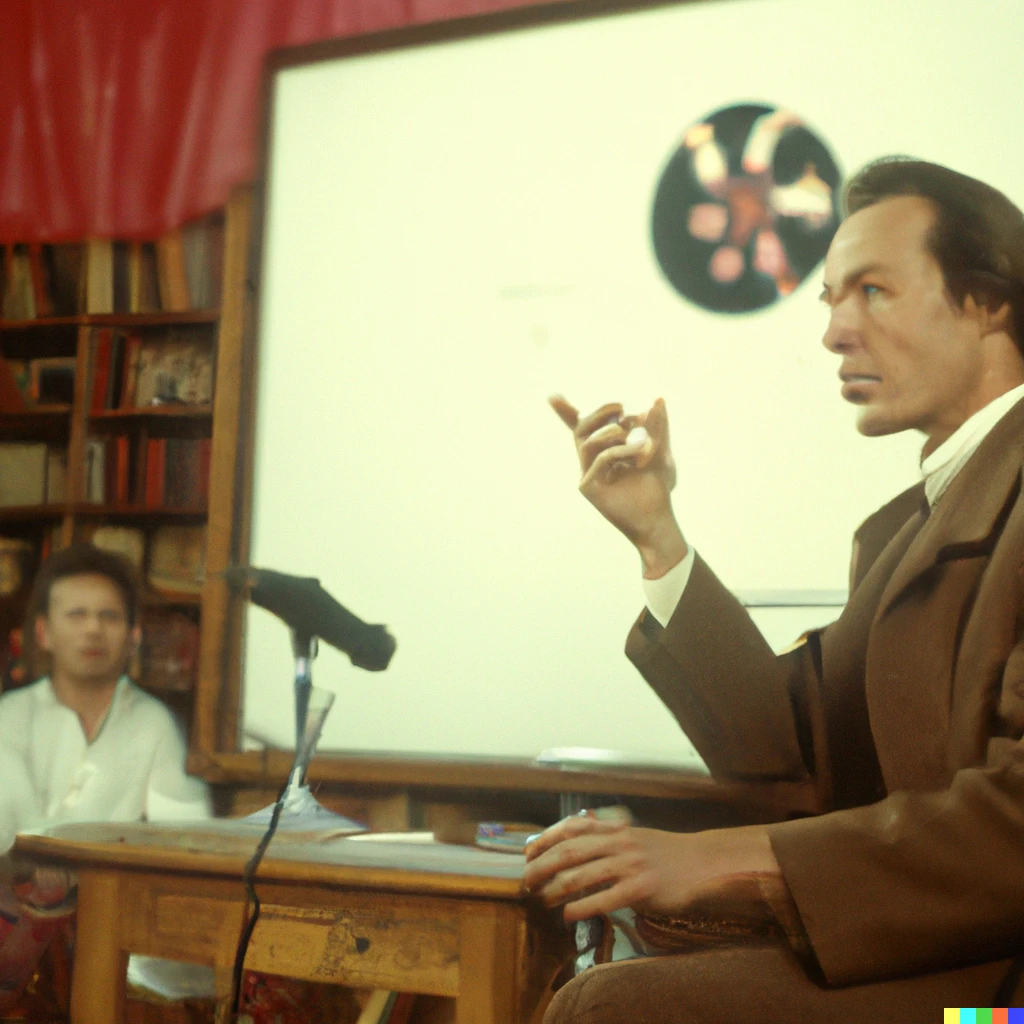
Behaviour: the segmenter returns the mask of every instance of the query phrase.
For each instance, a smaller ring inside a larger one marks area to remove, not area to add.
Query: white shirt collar
[[[43,676],[32,688],[36,701],[53,711],[55,709],[64,709],[73,714],[69,708],[58,700],[49,676]],[[117,682],[110,704],[104,717],[104,725],[115,710],[120,708],[127,698],[131,685],[131,681],[127,675],[122,675]]]
[[[1024,383],[998,397],[971,416],[944,442],[920,463],[929,507],[933,507],[957,474],[988,434],[1005,414],[1024,396]]]

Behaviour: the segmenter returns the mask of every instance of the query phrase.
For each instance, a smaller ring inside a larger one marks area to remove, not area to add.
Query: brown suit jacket
[[[1024,554],[1024,501],[1020,480],[1024,451],[1024,408],[1021,401],[996,425],[929,514],[919,484],[871,517],[857,533],[850,600],[839,619],[784,656],[775,657],[744,610],[698,557],[679,607],[664,630],[648,613],[641,615],[627,642],[628,655],[676,717],[717,778],[806,780],[816,788],[823,814],[771,826],[772,845],[827,981],[838,984],[862,982],[1005,958],[1024,951]]]

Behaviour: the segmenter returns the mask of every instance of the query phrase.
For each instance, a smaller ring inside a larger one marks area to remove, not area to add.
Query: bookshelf
[[[0,246],[0,646],[4,689],[34,677],[20,653],[17,631],[23,622],[34,572],[47,553],[80,540],[127,554],[139,567],[144,583],[142,652],[132,675],[194,727],[206,564],[209,494],[219,408],[239,386],[231,355],[221,359],[222,337],[239,338],[245,260],[236,257],[248,244],[249,196],[238,189],[225,209],[152,241],[93,240],[49,246]]]

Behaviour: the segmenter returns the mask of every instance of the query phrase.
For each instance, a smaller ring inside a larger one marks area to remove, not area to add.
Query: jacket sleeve
[[[827,702],[821,686],[820,631],[811,633],[788,653],[776,657],[748,613],[697,555],[688,584],[666,628],[645,610],[635,623],[627,641],[627,655],[675,717],[716,778],[729,779],[814,781],[820,808],[831,806],[834,768],[830,754]],[[851,567],[851,590],[859,585],[876,559],[924,501],[924,484],[915,484],[873,514],[857,530]]]
[[[645,611],[634,625],[627,640],[626,653],[683,728],[716,779],[806,780],[813,762],[813,744],[803,707],[808,682],[813,678],[812,650],[804,644],[786,656],[776,657],[745,610],[698,556],[687,586],[668,625],[662,628],[653,615]]]
[[[848,984],[946,968],[1018,954],[1024,942],[1024,744],[1016,742],[990,766],[960,770],[947,790],[895,792],[874,804],[769,826],[772,845],[820,966],[830,984]]]

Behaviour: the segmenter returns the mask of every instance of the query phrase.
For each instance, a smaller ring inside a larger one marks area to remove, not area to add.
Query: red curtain
[[[283,46],[524,5],[530,0],[0,0],[0,242],[61,240],[105,236],[150,238],[223,204],[233,185],[253,179],[261,113],[259,108],[262,65],[268,51]]]

